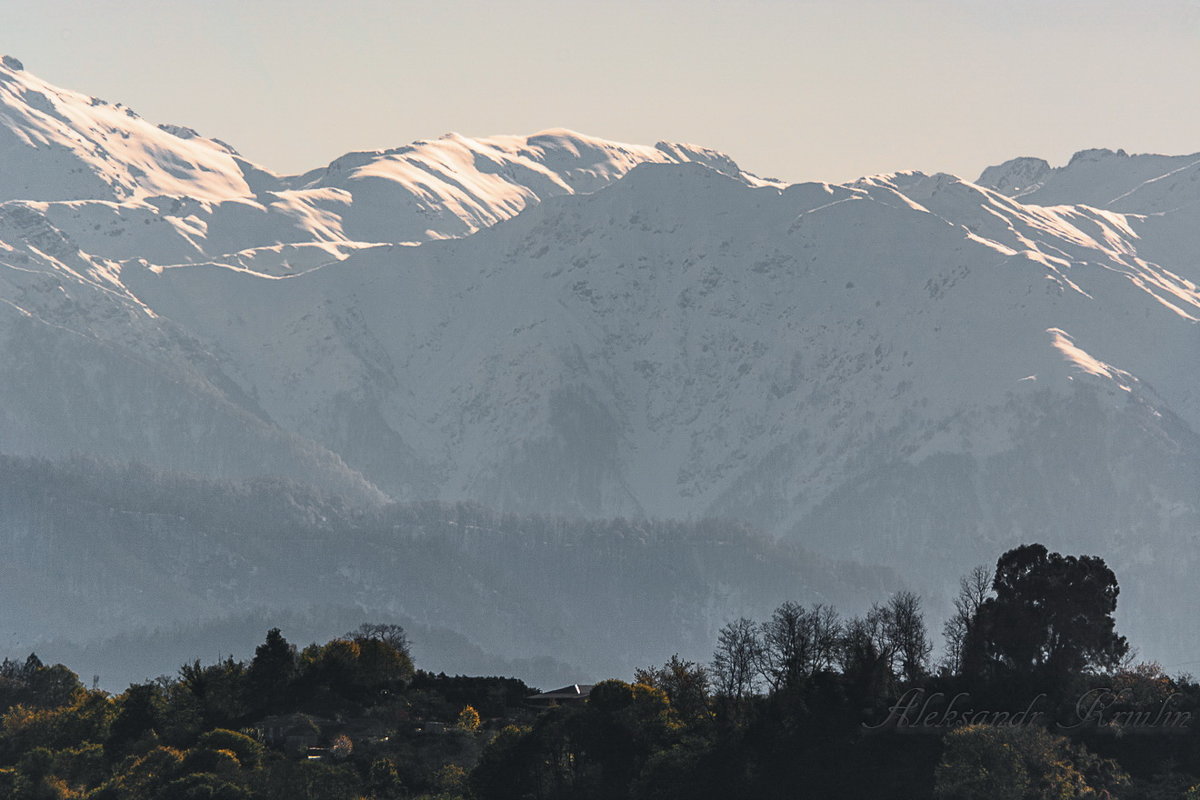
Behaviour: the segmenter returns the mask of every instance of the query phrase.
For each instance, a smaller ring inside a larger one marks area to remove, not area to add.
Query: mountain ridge
[[[1200,200],[1200,188],[1193,186],[1200,167],[1200,153],[1176,156],[1153,154],[1129,154],[1123,149],[1092,148],[1075,152],[1066,165],[1052,168],[1043,158],[1021,157],[985,169],[975,182],[1031,204],[1044,205],[1084,205],[1128,213],[1152,214],[1194,205]]]

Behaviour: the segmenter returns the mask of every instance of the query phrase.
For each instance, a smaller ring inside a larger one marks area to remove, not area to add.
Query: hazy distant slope
[[[257,620],[258,637],[272,624],[346,617],[346,611],[418,621],[430,635],[419,650],[441,659],[441,669],[466,670],[469,664],[447,662],[450,655],[473,658],[469,642],[507,662],[533,668],[535,659],[573,663],[589,670],[584,675],[558,675],[559,680],[583,680],[630,674],[635,666],[666,659],[674,651],[705,659],[719,628],[733,614],[763,615],[784,599],[831,602],[851,611],[899,586],[889,570],[848,566],[821,559],[793,545],[776,543],[734,523],[583,522],[545,517],[502,516],[472,505],[416,504],[361,511],[339,498],[284,481],[254,481],[233,485],[90,461],[56,465],[27,459],[0,458],[0,623],[5,631],[4,654],[49,640],[99,643],[124,631]],[[196,655],[195,642],[173,637],[177,664]]]

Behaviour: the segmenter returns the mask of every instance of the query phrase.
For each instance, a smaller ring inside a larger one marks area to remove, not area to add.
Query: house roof
[[[551,691],[531,696],[527,700],[537,702],[548,702],[574,700],[583,700],[587,698],[593,688],[593,684],[573,684]]]

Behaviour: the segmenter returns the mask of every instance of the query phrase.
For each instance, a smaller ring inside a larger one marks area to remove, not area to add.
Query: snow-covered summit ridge
[[[1048,205],[1087,205],[1119,212],[1148,214],[1174,210],[1200,202],[1200,153],[1188,155],[1130,154],[1123,149],[1092,148],[1076,152],[1065,166],[1052,167],[1044,159],[1028,157],[1016,158],[985,169],[976,182],[1028,204]]]
[[[637,166],[648,163],[667,164],[698,163],[750,186],[782,185],[742,170],[728,155],[693,144],[662,142],[652,146],[614,142],[559,128],[546,130],[528,136],[512,135],[473,138],[453,133],[391,149],[347,153],[322,168],[282,181],[289,189],[337,189],[353,196],[353,208],[345,216],[348,236],[365,241],[423,240],[465,235],[512,217],[532,205],[554,196],[594,192],[620,179]]]
[[[594,192],[620,179],[641,164],[699,164],[750,186],[782,186],[744,171],[728,155],[697,145],[665,141],[649,146],[610,141],[559,128],[528,135],[473,138],[454,133],[385,150],[351,152],[302,175],[282,177],[240,156],[232,146],[182,125],[149,123],[129,108],[54,86],[26,71],[20,61],[7,55],[0,67],[0,201],[37,203],[29,207],[90,253],[112,259],[145,258],[157,264],[194,263],[255,250],[266,256],[280,244],[355,247],[363,243],[417,242],[465,236],[512,217],[550,197]],[[255,257],[256,268],[272,274],[289,274],[298,269],[294,260]]]
[[[384,177],[406,180],[437,175],[440,169],[449,169],[455,176],[476,173],[512,180],[522,176],[535,184],[539,178],[565,192],[573,193],[594,191],[611,183],[641,163],[699,163],[750,185],[781,185],[776,180],[764,179],[742,170],[732,158],[719,151],[693,144],[661,141],[652,146],[624,143],[593,137],[561,127],[526,135],[507,135],[473,138],[452,131],[434,139],[419,140],[400,147],[383,150],[350,152],[323,167],[284,181],[291,186],[308,188],[335,185],[357,178]],[[414,169],[426,175],[413,174]]]
[[[976,182],[1013,197],[1019,197],[1041,188],[1047,176],[1053,169],[1045,159],[1030,157],[1018,157],[997,165],[986,168]]]
[[[130,108],[55,86],[29,73],[18,59],[8,55],[0,59],[0,162],[5,166],[0,176],[0,200],[92,200],[123,201],[158,195],[185,195],[208,200],[219,200],[251,194],[241,168],[227,145],[197,135],[181,136],[185,128],[153,126]]]

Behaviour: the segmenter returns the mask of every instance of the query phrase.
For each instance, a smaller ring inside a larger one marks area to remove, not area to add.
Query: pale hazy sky
[[[982,167],[1019,155],[1038,155],[1060,164],[1076,150],[1091,147],[1177,153],[1200,151],[1200,0],[924,0],[748,0],[733,2],[519,0],[512,2],[318,0],[0,0],[0,50],[21,58],[30,71],[56,84],[127,104],[154,122],[177,122],[230,142],[249,158],[278,171],[297,172],[320,166],[348,150],[392,147],[452,130],[474,136],[565,127],[607,138],[644,144],[667,138],[723,149],[751,171],[791,180],[844,180],[864,174],[902,169],[955,172],[974,179]]]

